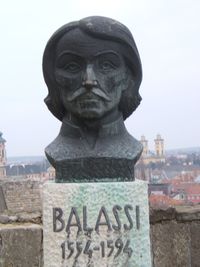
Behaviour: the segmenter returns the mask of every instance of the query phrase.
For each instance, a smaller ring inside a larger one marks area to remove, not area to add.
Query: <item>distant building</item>
[[[184,201],[185,204],[191,204],[191,203],[195,204],[199,204],[200,202],[200,185],[198,182],[198,175],[196,178],[195,175],[199,172],[191,172],[187,171],[189,172],[182,172],[178,175],[173,178],[163,180],[162,182],[168,184],[166,185],[171,184],[171,197],[175,200],[180,200]]]
[[[147,141],[144,135],[141,136],[141,138],[140,142],[142,143],[143,147],[143,152],[140,161],[142,163],[145,165],[147,165],[151,163],[165,163],[165,159],[164,144],[164,139],[161,138],[161,135],[158,134],[155,140],[154,139],[155,145],[155,151],[153,152],[149,150],[148,143],[148,139]]]
[[[187,197],[187,201],[188,203],[199,204],[200,202],[200,185],[198,184],[186,184],[185,188],[184,189],[185,193]]]
[[[145,157],[148,156],[149,152],[148,143],[148,139],[147,141],[144,135],[142,135],[141,138],[140,142],[142,143],[143,147],[142,157],[143,156]]]
[[[6,177],[6,151],[5,144],[6,140],[1,136],[3,135],[1,131],[0,133],[0,178],[2,178]]]
[[[159,133],[154,141],[155,143],[155,148],[156,156],[159,157],[164,157],[164,139],[162,139],[160,134]]]
[[[161,208],[162,206],[162,210],[164,208],[173,207],[179,205],[179,206],[184,204],[184,200],[180,199],[174,199],[170,197],[163,194],[164,195],[160,195],[152,194],[149,197],[149,202],[151,207],[157,208]]]
[[[148,186],[148,190],[149,196],[152,195],[163,195],[170,196],[171,194],[172,187],[171,184],[167,184],[160,183],[156,184],[149,184]]]
[[[18,176],[30,174],[36,174],[41,173],[45,170],[43,170],[43,166],[40,164],[34,163],[36,164],[11,164],[6,166],[6,167],[7,176]]]
[[[55,173],[55,167],[54,169],[51,165],[47,170],[47,172],[49,179],[55,179],[56,174]]]

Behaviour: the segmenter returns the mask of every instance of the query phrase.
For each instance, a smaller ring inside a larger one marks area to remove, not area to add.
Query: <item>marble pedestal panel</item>
[[[149,228],[149,213],[147,187],[146,182],[136,180],[135,182],[91,183],[72,184],[47,182],[44,186],[43,191],[43,209],[44,255],[44,267],[151,267]]]

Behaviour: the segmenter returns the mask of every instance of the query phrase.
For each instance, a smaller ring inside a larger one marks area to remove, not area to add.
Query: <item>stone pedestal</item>
[[[103,183],[62,184],[49,182],[44,185],[43,196],[43,214],[44,236],[44,267],[151,267],[149,228],[149,215],[147,185],[144,181],[133,181],[135,182]]]

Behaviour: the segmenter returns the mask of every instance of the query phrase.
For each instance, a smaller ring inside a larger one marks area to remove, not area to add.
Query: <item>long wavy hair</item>
[[[56,48],[59,41],[63,35],[72,30],[78,28],[83,32],[93,37],[98,39],[109,40],[117,42],[121,44],[125,47],[123,54],[126,63],[130,70],[133,77],[130,81],[128,88],[122,92],[121,99],[119,105],[119,110],[122,112],[124,120],[131,115],[133,111],[137,108],[140,103],[141,99],[139,92],[139,87],[141,83],[142,79],[142,68],[140,58],[135,42],[131,33],[128,28],[119,22],[115,20],[109,18],[97,16],[91,16],[93,17],[88,17],[81,20],[69,23],[63,26],[56,31],[49,40],[45,48],[43,58],[43,75],[49,91],[47,96],[44,100],[48,108],[52,113],[56,117],[61,121],[66,113],[66,111],[62,103],[60,96],[60,91],[57,84],[54,73],[55,59],[55,54]]]

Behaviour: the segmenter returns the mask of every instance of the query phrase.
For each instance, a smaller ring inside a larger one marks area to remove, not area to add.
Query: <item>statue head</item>
[[[44,53],[43,60],[43,70],[45,81],[48,87],[49,93],[45,100],[50,111],[60,120],[69,112],[77,116],[85,118],[100,118],[115,109],[117,109],[122,112],[124,120],[136,109],[141,100],[139,93],[139,88],[142,78],[142,69],[139,54],[133,38],[127,27],[120,23],[109,18],[101,17],[88,17],[77,22],[73,22],[65,25],[56,31],[47,43]]]

